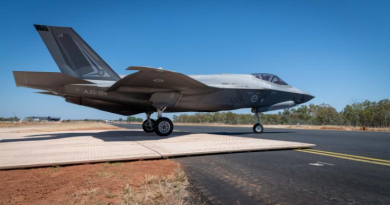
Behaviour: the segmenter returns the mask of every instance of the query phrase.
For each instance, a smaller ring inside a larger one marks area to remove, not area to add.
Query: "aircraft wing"
[[[127,76],[118,81],[112,86],[110,87],[108,91],[116,91],[131,92],[140,91],[148,93],[160,92],[169,91],[182,91],[190,89],[194,89],[209,88],[208,86],[186,75],[179,73],[161,69],[155,68],[136,66],[131,66],[126,70],[138,70],[138,72]]]

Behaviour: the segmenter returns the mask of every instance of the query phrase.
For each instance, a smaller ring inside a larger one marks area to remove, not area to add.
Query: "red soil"
[[[38,204],[42,205],[51,204],[115,204],[120,202],[120,197],[128,186],[135,190],[144,183],[145,175],[152,175],[164,177],[174,173],[179,165],[169,160],[152,160],[150,161],[140,161],[116,163],[110,164],[106,163],[60,167],[39,168],[35,169],[9,170],[0,171],[0,204]]]

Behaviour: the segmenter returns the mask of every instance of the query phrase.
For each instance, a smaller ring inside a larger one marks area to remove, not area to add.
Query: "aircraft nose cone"
[[[315,97],[313,95],[306,93],[304,94],[303,94],[301,99],[302,103],[308,102],[309,101],[313,99]]]

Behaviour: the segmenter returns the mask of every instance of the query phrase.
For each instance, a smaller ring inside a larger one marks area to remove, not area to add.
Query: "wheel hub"
[[[159,126],[159,131],[162,133],[168,133],[170,129],[170,124],[168,122],[164,121],[160,123]]]
[[[149,130],[153,130],[153,122],[146,122],[145,124],[145,128]]]

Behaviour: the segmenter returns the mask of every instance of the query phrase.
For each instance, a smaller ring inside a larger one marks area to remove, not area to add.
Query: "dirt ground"
[[[99,122],[45,122],[41,123],[37,122],[35,123],[0,123],[0,131],[5,132],[21,133],[32,132],[46,132],[67,131],[90,130],[116,130],[123,129],[110,124]]]
[[[147,161],[139,161],[115,163],[105,163],[59,167],[53,167],[32,169],[10,170],[0,171],[0,205],[19,204],[38,204],[42,205],[51,204],[158,204],[188,204],[187,200],[189,195],[187,189],[189,185],[186,176],[177,163],[170,160],[151,160]]]

